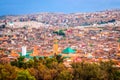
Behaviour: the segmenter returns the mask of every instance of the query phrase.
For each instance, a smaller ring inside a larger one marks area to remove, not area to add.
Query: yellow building
[[[38,56],[39,54],[38,47],[36,46],[34,46],[33,53],[32,52],[31,56]]]
[[[59,40],[55,39],[53,45],[53,52],[54,54],[58,54],[58,41]]]

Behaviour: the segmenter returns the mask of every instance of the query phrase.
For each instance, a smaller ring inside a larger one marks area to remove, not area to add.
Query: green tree
[[[61,71],[58,75],[56,79],[57,80],[72,80],[73,76],[68,70],[63,70],[65,71]]]
[[[113,68],[114,63],[111,61],[107,62],[101,62],[100,65],[100,69],[105,72],[102,73],[105,73],[105,76],[107,80],[119,80],[120,78],[120,71],[114,67]]]
[[[93,62],[93,64],[89,63],[85,63],[84,62],[80,63],[72,63],[73,70],[73,74],[74,78],[73,80],[102,80],[103,79],[103,75],[101,74],[102,72],[100,69],[98,64],[94,64]]]
[[[62,63],[64,59],[61,55],[56,55],[55,57],[58,63]]]
[[[16,72],[16,67],[14,67],[9,64],[1,65],[0,63],[0,80],[14,80],[16,77],[17,70]]]
[[[29,72],[26,70],[19,70],[17,74],[17,76],[15,80],[36,80],[34,76],[31,76]]]

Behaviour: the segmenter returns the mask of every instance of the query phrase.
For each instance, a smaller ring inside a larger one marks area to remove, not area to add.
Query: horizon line
[[[59,14],[57,13],[64,14],[68,14],[81,13],[82,14],[87,13],[91,13],[102,12],[109,11],[120,10],[120,8],[114,8],[112,9],[107,9],[96,11],[86,11],[74,12],[59,12],[49,11],[37,12],[25,13],[12,14],[6,14],[0,15],[0,17],[3,16],[16,16],[29,15],[37,14],[44,13],[55,13]]]

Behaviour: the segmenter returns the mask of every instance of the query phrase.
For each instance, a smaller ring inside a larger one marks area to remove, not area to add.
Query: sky
[[[29,14],[43,12],[57,12],[68,13],[83,12],[90,12],[101,11],[109,9],[119,9],[120,7],[120,0],[0,0],[0,15],[14,15],[25,14]]]

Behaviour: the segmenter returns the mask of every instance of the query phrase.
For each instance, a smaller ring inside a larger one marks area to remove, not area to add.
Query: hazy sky
[[[30,13],[43,12],[60,12],[67,13],[82,12],[89,12],[100,11],[108,9],[120,8],[120,0],[0,0],[0,15],[4,15],[19,14],[26,14]]]

